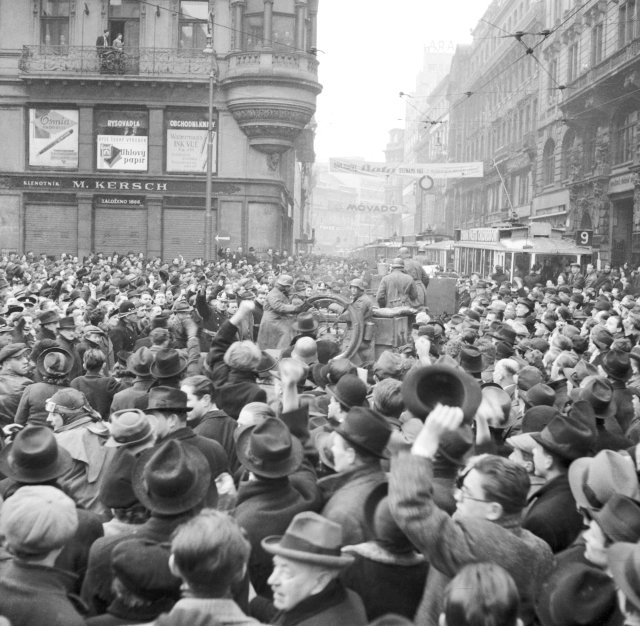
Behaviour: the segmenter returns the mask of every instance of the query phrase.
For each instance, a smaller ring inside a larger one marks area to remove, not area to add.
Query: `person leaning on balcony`
[[[104,49],[110,47],[110,33],[109,29],[105,29],[102,35],[98,36],[96,42],[96,46],[98,54],[100,55],[104,53]]]
[[[113,42],[113,48],[118,52],[122,52],[123,50],[123,37],[122,33],[119,33],[116,37]]]

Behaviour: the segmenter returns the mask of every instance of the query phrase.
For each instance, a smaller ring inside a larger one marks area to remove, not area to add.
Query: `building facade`
[[[455,228],[496,224],[513,218],[524,219],[529,217],[535,181],[538,148],[536,139],[540,68],[533,56],[525,51],[542,38],[531,35],[508,36],[509,33],[537,33],[543,29],[544,5],[542,0],[494,0],[473,32],[473,42],[469,45],[459,46],[452,62],[449,80],[449,160],[457,162],[480,161],[484,162],[484,177],[480,179],[448,179],[446,192],[447,226],[450,233]]]
[[[154,4],[137,0],[38,0],[22,1],[0,0],[0,34],[3,44],[0,66],[0,126],[6,149],[0,152],[0,249],[86,256],[91,252],[141,252],[148,256],[196,258],[204,256],[208,138],[210,124],[213,132],[210,237],[219,246],[291,249],[301,215],[301,163],[313,149],[296,150],[302,131],[309,128],[320,88],[315,53],[318,0],[157,0]]]

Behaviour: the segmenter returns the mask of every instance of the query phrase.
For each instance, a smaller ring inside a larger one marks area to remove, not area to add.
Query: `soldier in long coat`
[[[379,306],[383,308],[387,307],[390,308],[406,306],[410,307],[415,306],[418,300],[418,296],[414,281],[412,277],[404,271],[404,263],[403,259],[398,257],[393,260],[390,273],[386,275],[381,279],[376,296],[377,301]]]
[[[257,343],[261,349],[284,349],[290,344],[292,336],[292,324],[295,313],[299,310],[296,305],[291,304],[290,295],[293,285],[293,277],[283,274],[278,277],[274,286],[267,295],[262,318],[259,329]]]

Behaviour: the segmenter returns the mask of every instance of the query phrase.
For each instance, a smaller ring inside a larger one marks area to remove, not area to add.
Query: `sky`
[[[416,78],[421,69],[424,46],[434,42],[470,43],[470,32],[489,5],[491,0],[394,0],[390,3],[379,0],[320,0],[318,17],[318,40],[319,80],[324,89],[317,99],[315,148],[317,162],[327,162],[330,157],[360,157],[372,161],[384,161],[384,151],[391,128],[404,128],[406,99],[399,96],[400,92],[410,93],[415,90]]]

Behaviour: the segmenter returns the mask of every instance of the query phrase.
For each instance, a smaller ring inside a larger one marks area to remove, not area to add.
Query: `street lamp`
[[[213,148],[213,108],[214,86],[218,73],[218,67],[216,59],[216,53],[213,47],[212,36],[213,16],[210,12],[209,17],[206,46],[202,52],[206,55],[210,55],[209,80],[208,111],[207,148],[206,189],[205,219],[204,258],[205,262],[211,260],[212,250],[212,174]]]

